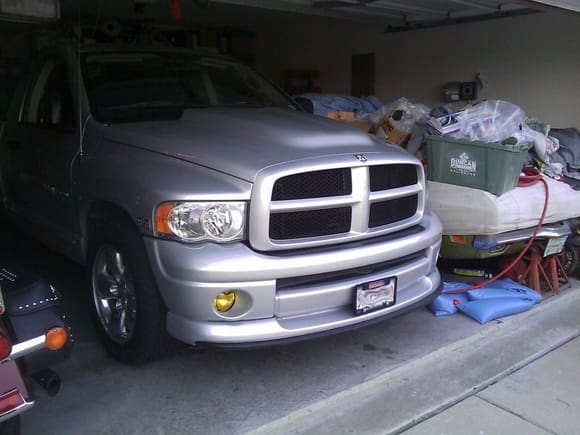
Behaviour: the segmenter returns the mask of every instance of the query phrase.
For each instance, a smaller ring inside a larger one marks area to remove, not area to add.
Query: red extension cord
[[[547,182],[536,168],[530,167],[523,168],[523,175],[520,176],[518,182],[518,187],[527,187],[532,186],[541,181],[545,187],[545,200],[543,210],[539,221],[530,239],[520,254],[505,268],[499,273],[492,278],[465,288],[443,291],[442,294],[454,294],[463,293],[469,290],[483,287],[497,280],[502,277],[518,263],[526,253],[534,241],[543,224],[547,211],[549,200],[549,187]]]

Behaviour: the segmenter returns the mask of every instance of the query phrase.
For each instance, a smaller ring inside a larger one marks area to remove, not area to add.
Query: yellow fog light
[[[230,310],[234,305],[236,301],[236,295],[235,291],[225,291],[227,292],[222,292],[217,295],[214,300],[214,305],[215,309],[219,312],[226,312]]]

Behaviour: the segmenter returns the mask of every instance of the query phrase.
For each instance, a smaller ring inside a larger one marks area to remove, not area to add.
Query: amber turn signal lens
[[[233,291],[228,291],[226,292],[222,292],[217,295],[214,300],[214,305],[215,309],[219,312],[226,312],[230,310],[234,305],[236,301],[236,293]]]
[[[449,238],[452,243],[461,244],[466,244],[466,240],[464,236],[460,236],[456,235],[454,236],[449,236]]]
[[[62,348],[66,343],[68,339],[68,334],[65,328],[60,327],[56,327],[51,329],[46,333],[45,342],[45,346],[50,350],[58,350]]]
[[[174,207],[174,205],[169,203],[167,204],[163,204],[158,207],[156,211],[155,224],[156,229],[157,233],[170,235],[174,233],[169,226],[167,221],[167,217],[171,211]]]

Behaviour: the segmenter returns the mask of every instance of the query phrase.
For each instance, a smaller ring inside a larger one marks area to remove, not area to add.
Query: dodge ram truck
[[[117,359],[129,362],[144,361],[164,353],[170,336],[188,344],[239,347],[280,343],[342,331],[387,318],[427,304],[437,295],[442,283],[436,266],[442,229],[438,218],[425,208],[425,176],[420,162],[403,150],[345,124],[305,113],[293,100],[246,65],[224,56],[192,50],[95,45],[84,47],[58,47],[38,54],[16,90],[0,140],[0,165],[3,209],[10,223],[86,267],[94,317],[105,348]]]

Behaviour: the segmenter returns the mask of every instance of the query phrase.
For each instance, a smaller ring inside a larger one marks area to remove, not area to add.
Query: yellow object
[[[214,305],[215,309],[219,312],[226,312],[230,310],[234,305],[236,301],[236,295],[235,291],[225,291],[227,292],[222,292],[217,295],[214,300]]]

